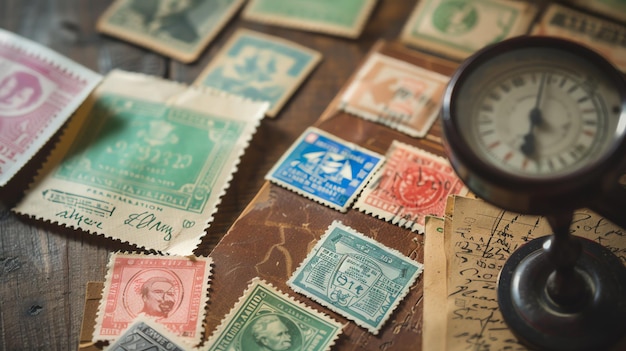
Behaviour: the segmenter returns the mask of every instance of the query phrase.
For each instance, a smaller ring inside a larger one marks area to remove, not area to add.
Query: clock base
[[[504,319],[511,330],[521,342],[535,349],[548,350],[598,350],[608,348],[626,335],[626,267],[610,250],[592,241],[578,237],[571,237],[581,242],[582,250],[574,269],[586,286],[581,292],[579,301],[565,305],[559,304],[552,299],[546,287],[553,270],[553,265],[543,247],[545,242],[552,237],[546,236],[529,242],[514,252],[508,259],[500,273],[498,284],[498,303]]]

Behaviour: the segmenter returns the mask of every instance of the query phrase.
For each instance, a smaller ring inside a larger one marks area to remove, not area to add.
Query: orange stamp
[[[115,340],[139,316],[144,316],[164,326],[189,344],[196,344],[200,341],[203,321],[205,317],[205,308],[207,301],[212,259],[203,257],[164,256],[114,253],[110,257],[105,285],[97,316],[93,340]]]
[[[355,79],[342,97],[341,108],[345,111],[366,119],[386,125],[414,137],[424,137],[436,119],[440,108],[441,98],[449,77],[409,63],[404,61],[380,54],[373,54],[359,71]]]

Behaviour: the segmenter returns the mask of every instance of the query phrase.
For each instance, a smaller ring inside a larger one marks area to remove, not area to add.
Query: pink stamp
[[[414,137],[424,137],[436,119],[439,109],[442,95],[449,78],[446,76],[406,62],[380,54],[373,54],[358,72],[356,77],[342,97],[341,104],[342,109],[357,116],[383,124]]]
[[[103,293],[98,312],[93,340],[114,340],[139,316],[145,316],[164,326],[190,344],[194,344],[200,342],[202,323],[205,317],[205,306],[207,302],[212,259],[203,257],[164,256],[112,253],[108,266],[108,271]]]
[[[409,145],[394,140],[386,156],[387,161],[370,182],[357,201],[354,207],[364,212],[398,225],[422,233],[424,232],[425,216],[432,215],[440,217],[444,215],[446,200],[449,195],[466,195],[467,190],[446,159]]]
[[[0,29],[0,186],[5,185],[51,137],[89,94],[101,79],[100,75],[45,47],[7,31]]]

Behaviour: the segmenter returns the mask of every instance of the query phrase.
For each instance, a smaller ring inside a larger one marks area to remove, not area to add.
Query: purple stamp
[[[45,47],[7,31],[0,29],[0,186],[4,186],[48,140],[84,100],[101,79],[100,75]]]

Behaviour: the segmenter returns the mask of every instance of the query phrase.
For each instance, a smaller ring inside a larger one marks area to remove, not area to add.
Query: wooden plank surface
[[[354,40],[258,24],[242,20],[238,14],[216,38],[196,63],[185,65],[117,39],[98,34],[94,27],[96,20],[112,1],[101,0],[0,0],[0,27],[20,34],[43,44],[102,74],[116,68],[161,76],[182,82],[191,83],[235,30],[240,26],[289,39],[321,52],[324,59],[285,106],[276,119],[267,119],[262,122],[243,158],[210,228],[196,254],[207,255],[262,186],[265,173],[303,130],[316,121],[375,41],[381,38],[392,40],[398,36],[416,0],[387,0],[379,2],[359,39]],[[87,281],[104,281],[107,257],[110,252],[132,248],[110,240],[14,216],[9,209],[20,199],[55,138],[6,186],[0,189],[0,350],[75,350],[79,337]]]

